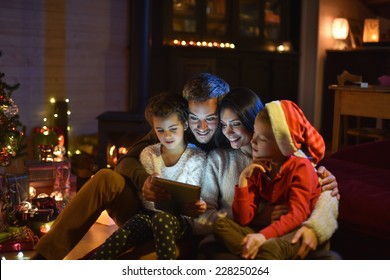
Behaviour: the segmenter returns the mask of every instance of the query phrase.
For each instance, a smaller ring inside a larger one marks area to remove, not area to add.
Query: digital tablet
[[[163,211],[181,214],[190,215],[187,210],[187,204],[196,202],[196,201],[200,200],[201,187],[199,186],[189,184],[175,181],[156,177],[153,177],[152,180],[153,184],[165,188],[169,192],[171,196],[171,200],[157,201],[155,203],[155,208]]]

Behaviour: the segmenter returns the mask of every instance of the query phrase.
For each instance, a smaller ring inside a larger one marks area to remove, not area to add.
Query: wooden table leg
[[[340,130],[340,119],[341,115],[340,100],[341,95],[340,95],[339,91],[336,90],[335,93],[334,106],[333,125],[332,147],[332,153],[335,153],[338,149],[340,138],[339,140]]]

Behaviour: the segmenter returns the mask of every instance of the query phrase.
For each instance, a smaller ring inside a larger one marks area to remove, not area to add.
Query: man
[[[100,215],[103,210],[106,210],[119,227],[141,208],[138,192],[142,193],[145,199],[153,201],[166,198],[167,194],[160,188],[147,179],[149,175],[138,160],[139,155],[143,148],[158,141],[152,130],[146,136],[133,146],[125,156],[119,160],[115,170],[101,169],[89,180],[85,184],[56,219],[49,232],[42,237],[35,248],[36,253],[31,259],[63,259],[79,242]],[[229,86],[223,79],[208,73],[200,73],[186,83],[183,90],[183,96],[188,102],[189,113],[190,141],[206,151],[209,151],[218,146],[213,137],[219,125],[218,102],[230,90]],[[322,168],[322,185],[327,189],[333,189],[333,194],[338,195],[337,183],[333,175]],[[311,244],[312,238],[306,241],[304,235],[302,251],[309,252],[316,244]]]

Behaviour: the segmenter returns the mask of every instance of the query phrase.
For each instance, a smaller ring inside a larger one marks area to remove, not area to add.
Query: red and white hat
[[[302,111],[294,102],[287,100],[281,100],[268,103],[265,106],[268,112],[271,122],[272,129],[277,143],[283,155],[288,156],[293,154],[300,149],[303,143],[305,143],[308,150],[313,159],[314,164],[316,164],[324,157],[325,151],[325,144],[322,137],[306,118]]]

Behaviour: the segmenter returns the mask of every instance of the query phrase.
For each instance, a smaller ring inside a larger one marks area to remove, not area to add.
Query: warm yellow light
[[[379,42],[379,19],[365,19],[364,22],[363,41],[364,42]]]
[[[29,198],[31,199],[35,197],[36,195],[36,189],[34,187],[30,186],[29,187]]]
[[[49,136],[49,130],[47,126],[43,126],[41,130],[41,132],[42,134],[47,136],[48,134]]]
[[[332,34],[334,39],[338,39],[343,40],[347,38],[348,36],[349,29],[349,25],[347,19],[343,18],[336,18],[333,20],[332,27]]]
[[[45,223],[47,224],[42,224],[40,227],[40,231],[42,234],[46,233],[50,230],[51,226],[49,223]]]
[[[114,145],[110,147],[109,150],[109,155],[112,156],[113,156],[114,152],[116,148],[116,146]]]
[[[125,147],[121,147],[118,149],[118,153],[121,154],[126,154],[128,151],[129,150]]]
[[[283,45],[279,45],[278,47],[277,45],[277,51],[280,52],[284,52],[284,50],[285,50]]]
[[[53,198],[54,198],[55,201],[62,201],[63,199],[63,194],[59,191],[55,191],[51,193],[50,197]]]
[[[167,44],[172,45],[178,45],[187,47],[188,46],[204,47],[217,48],[235,48],[235,45],[232,43],[213,42],[201,41],[194,41],[192,40],[188,41],[176,39],[171,41]]]

